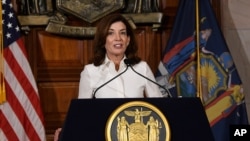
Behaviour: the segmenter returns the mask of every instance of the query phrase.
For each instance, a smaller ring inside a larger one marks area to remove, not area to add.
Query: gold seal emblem
[[[170,141],[170,129],[169,124],[166,118],[162,112],[155,106],[147,102],[141,101],[131,101],[133,102],[128,102],[122,105],[115,110],[110,116],[106,124],[106,132],[105,130],[106,141]]]

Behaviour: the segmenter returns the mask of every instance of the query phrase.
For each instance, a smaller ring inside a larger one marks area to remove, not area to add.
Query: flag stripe
[[[7,141],[7,139],[5,135],[4,133],[3,135],[3,132],[0,126],[0,139],[4,140],[2,141]],[[1,118],[1,114],[2,114],[0,110],[0,116]]]
[[[19,140],[29,140],[25,133],[24,129],[19,120],[16,116],[16,114],[11,108],[8,102],[1,107],[1,108],[6,110],[1,110],[0,114],[1,121],[2,123],[0,125],[3,130],[3,132],[8,140],[10,141]],[[15,134],[18,132],[20,134]]]
[[[30,102],[28,100],[24,100],[26,99],[26,98],[23,93],[20,92],[20,95],[15,95],[12,90],[13,89],[9,87],[9,83],[6,83],[6,89],[8,93],[8,97],[7,99],[12,108],[12,109],[16,115],[18,119],[18,122],[20,122],[24,128],[27,135],[31,139],[37,140],[39,139],[37,134],[34,132],[34,127],[33,127],[31,122],[29,118],[32,117],[33,113],[31,113],[32,115],[27,116],[27,110],[31,110],[32,109],[23,110],[26,109],[22,106],[25,106],[20,104],[23,103],[25,101],[28,103]],[[18,85],[17,83],[17,88],[15,89],[20,89]],[[21,99],[23,100],[24,101],[20,103],[20,98]],[[17,120],[13,120],[15,121],[9,121],[12,122],[17,122]],[[34,135],[33,136],[33,131],[34,133]],[[13,85],[13,84],[14,83],[10,84]],[[21,94],[21,97],[18,96],[20,96]],[[18,100],[17,97],[19,98]]]
[[[232,91],[227,91],[225,92],[215,100],[206,106],[205,107],[206,112],[211,126],[215,125],[218,122],[224,118],[225,118],[231,114],[235,109],[237,106],[232,99]]]
[[[29,63],[27,59],[25,48],[23,42],[23,41],[20,37],[18,40],[10,45],[9,48],[15,57],[15,58],[19,58],[21,59],[16,59],[16,60],[22,67],[23,73],[25,73],[25,75],[29,82],[32,86],[36,94],[37,96],[38,94],[36,83],[34,79],[32,79],[29,77],[27,76],[33,76],[33,74],[29,65]]]
[[[12,127],[5,116],[5,115],[9,113],[3,113],[1,109],[0,112],[0,120],[1,118],[0,123],[0,128],[5,130],[1,130],[2,132],[0,132],[1,135],[0,136],[1,139],[5,140],[9,139],[7,140],[18,140],[17,134],[14,133],[16,132],[14,132]],[[7,137],[3,135],[8,135]],[[7,106],[3,107],[6,108],[6,107]],[[2,133],[3,131],[5,133]],[[5,105],[7,105],[6,103]],[[4,139],[5,138],[7,139]]]
[[[6,50],[5,48],[5,54],[7,54],[6,60],[13,60],[10,62],[6,62],[9,63],[4,65],[6,70],[5,72],[7,76],[13,76],[11,77],[6,78],[6,87],[10,84],[11,84],[8,93],[9,94],[7,98],[10,103],[10,105],[14,105],[13,108],[18,117],[21,122],[25,123],[25,125],[23,125],[25,129],[29,129],[30,130],[26,131],[28,135],[32,135],[32,137],[29,138],[36,140],[38,139],[37,134],[33,135],[31,134],[35,134],[34,131],[36,129],[39,134],[40,132],[41,128],[38,127],[43,127],[42,120],[38,121],[36,120],[39,119],[36,109],[38,109],[34,106],[35,107],[30,107],[30,105],[36,105],[35,100],[39,105],[39,101],[36,96],[32,96],[34,95],[33,88],[30,88],[29,83],[28,81],[27,83],[27,79],[23,73],[22,69],[18,67],[19,65],[16,61],[11,51],[7,48]],[[16,69],[11,69],[9,68],[13,68],[14,65]],[[19,48],[15,48],[16,51]],[[19,77],[19,80],[15,79]],[[19,108],[23,106],[23,109]],[[36,126],[34,130],[33,126]],[[14,48],[13,46],[10,48]],[[11,66],[7,65],[11,64]],[[22,83],[18,82],[21,81]],[[33,100],[33,103],[29,103],[32,102]],[[11,72],[14,71],[13,73]],[[14,93],[11,92],[13,91]]]
[[[7,61],[10,66],[10,68],[16,68],[12,70],[15,76],[18,80],[25,92],[27,94],[30,101],[35,108],[36,111],[39,116],[43,115],[42,114],[40,109],[39,111],[36,107],[38,107],[40,106],[40,102],[37,92],[37,88],[35,91],[36,86],[34,86],[34,81],[33,83],[33,87],[31,81],[28,76],[32,75],[28,65],[27,66],[28,62],[26,58],[23,54],[18,46],[21,44],[19,44],[13,43],[9,48],[4,50],[4,55]],[[14,59],[16,58],[22,58],[20,59]],[[8,62],[8,60],[12,60],[10,61]],[[22,68],[20,67],[21,65],[22,67]],[[20,43],[19,41],[18,43]],[[6,70],[5,72],[7,72]]]
[[[167,62],[182,50],[182,49],[186,47],[187,44],[194,40],[194,37],[192,36],[179,43],[174,46],[168,53],[164,55],[163,60],[164,63],[169,63]]]
[[[16,77],[9,77],[9,81],[7,78],[6,81],[6,92],[8,92],[8,96],[7,99],[11,106],[15,114],[18,118],[19,121],[25,129],[27,134],[30,138],[30,139],[32,138],[31,133],[31,131],[34,131],[34,127],[33,127],[31,122],[35,122],[34,121],[30,121],[29,117],[30,118],[34,119],[33,118],[34,109],[32,107],[28,107],[30,104],[30,102],[24,92],[21,86],[20,86],[15,78]],[[7,72],[9,73],[8,76],[10,76],[11,71]],[[17,91],[20,93],[15,93],[13,92]],[[8,85],[11,83],[11,86]],[[37,135],[36,133],[35,138]],[[8,65],[4,65],[6,66]],[[8,67],[4,67],[6,68]],[[16,120],[15,122],[17,122]],[[27,116],[28,115],[30,116]]]

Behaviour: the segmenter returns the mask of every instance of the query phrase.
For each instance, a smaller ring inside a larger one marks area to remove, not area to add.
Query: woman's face
[[[126,27],[124,23],[119,21],[112,24],[111,25],[108,31],[108,34],[106,38],[106,42],[105,46],[107,54],[109,58],[110,59],[120,57],[120,59],[122,59],[125,53],[127,47],[130,41],[130,37],[128,36],[127,35]]]

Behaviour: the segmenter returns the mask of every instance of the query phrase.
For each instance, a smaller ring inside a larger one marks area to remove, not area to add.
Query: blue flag
[[[229,141],[229,126],[235,124],[248,124],[248,120],[242,83],[224,38],[216,20],[214,12],[211,5],[210,0],[199,0],[199,26],[199,31],[196,33],[196,0],[180,0],[180,1],[173,29],[164,52],[163,57],[159,65],[158,72],[156,75],[156,81],[169,89],[173,97],[197,97],[197,90],[200,90],[200,95],[213,133],[216,141]],[[196,35],[199,35],[198,42],[196,39]],[[198,88],[197,86],[197,82],[201,82]],[[196,43],[200,45],[197,47]]]

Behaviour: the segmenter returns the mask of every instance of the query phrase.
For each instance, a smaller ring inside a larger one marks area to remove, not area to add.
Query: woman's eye
[[[121,32],[122,35],[127,35],[127,32]]]
[[[113,35],[115,32],[116,31],[110,30],[108,31],[108,35]]]

